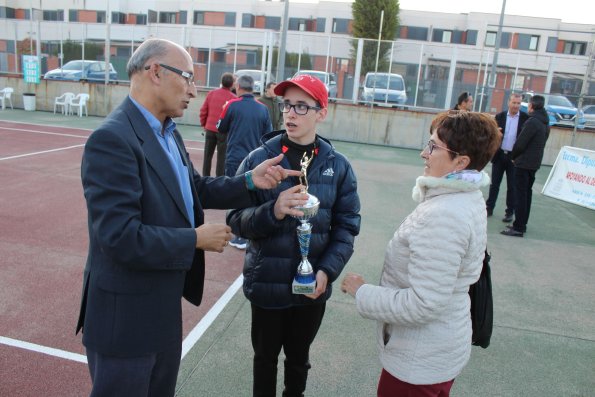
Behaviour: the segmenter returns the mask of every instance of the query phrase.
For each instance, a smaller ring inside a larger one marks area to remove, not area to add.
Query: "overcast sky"
[[[562,21],[567,22],[587,24],[595,24],[595,3],[591,0],[507,0],[506,5],[506,14],[515,15],[531,16],[562,19]],[[442,0],[399,0],[401,9],[455,13],[482,12],[500,14],[502,7],[502,0],[460,0],[456,1]]]

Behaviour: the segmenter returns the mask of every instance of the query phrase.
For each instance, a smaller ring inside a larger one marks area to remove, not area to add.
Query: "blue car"
[[[582,110],[579,111],[565,96],[561,95],[543,94],[545,98],[545,108],[549,117],[549,125],[574,128],[575,120],[578,113],[578,121],[577,128],[584,129],[586,121]],[[531,97],[536,94],[532,93],[522,93],[521,111],[528,112],[528,104]]]
[[[63,65],[63,67],[49,71],[44,75],[44,79],[51,80],[80,81],[101,82],[105,81],[105,61],[73,60]],[[109,78],[109,82],[115,83],[118,79],[117,73],[110,62]]]

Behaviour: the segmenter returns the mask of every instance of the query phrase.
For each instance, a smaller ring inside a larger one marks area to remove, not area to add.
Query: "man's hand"
[[[308,199],[308,194],[302,193],[303,185],[296,185],[280,193],[274,205],[274,213],[276,220],[283,220],[287,215],[299,217],[305,215],[301,212],[293,207],[305,205]]]
[[[195,229],[197,239],[196,244],[196,248],[206,251],[223,252],[224,248],[231,239],[231,228],[224,224],[204,224]]]
[[[290,176],[301,176],[301,171],[284,169],[282,166],[278,165],[282,160],[284,155],[281,154],[274,158],[266,160],[261,163],[252,170],[252,179],[256,188],[261,189],[271,189],[276,187],[283,180]]]
[[[307,297],[312,299],[316,299],[322,294],[326,292],[328,281],[328,277],[326,273],[322,270],[319,270],[316,274],[316,286],[314,294],[310,294],[304,295]]]
[[[354,297],[356,296],[357,290],[366,282],[361,275],[354,273],[347,273],[343,280],[341,284],[341,288],[342,292],[347,293]]]

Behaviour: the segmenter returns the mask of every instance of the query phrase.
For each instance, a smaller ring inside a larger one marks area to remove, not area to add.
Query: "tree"
[[[352,5],[353,25],[353,38],[374,39],[372,40],[364,40],[363,54],[361,72],[363,74],[376,69],[376,57],[378,42],[378,34],[380,25],[381,13],[384,10],[381,38],[383,40],[391,41],[395,39],[399,25],[399,0],[355,0]],[[381,41],[378,64],[378,71],[388,71],[388,65],[390,61],[388,57],[391,46],[391,43]],[[358,40],[352,40],[352,48],[351,55],[353,60],[356,59]]]

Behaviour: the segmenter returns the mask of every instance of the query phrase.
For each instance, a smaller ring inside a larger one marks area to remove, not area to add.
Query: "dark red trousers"
[[[451,388],[454,382],[454,379],[442,383],[427,385],[415,385],[399,380],[383,369],[381,375],[378,386],[377,397],[448,397]]]

